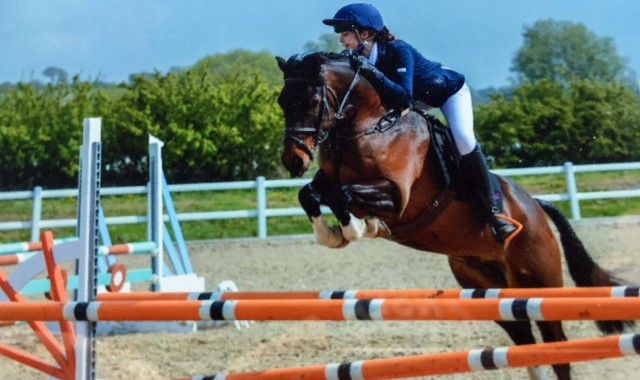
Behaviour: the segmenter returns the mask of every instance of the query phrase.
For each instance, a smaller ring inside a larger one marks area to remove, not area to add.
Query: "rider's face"
[[[340,37],[339,41],[346,49],[353,50],[358,47],[359,43],[358,39],[355,32],[353,31],[345,31],[340,33]]]

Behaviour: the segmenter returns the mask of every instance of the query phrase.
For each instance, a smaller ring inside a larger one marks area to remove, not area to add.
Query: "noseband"
[[[285,140],[290,140],[294,142],[296,146],[305,152],[312,162],[314,158],[314,152],[318,145],[323,143],[328,137],[330,131],[338,121],[344,119],[344,112],[346,103],[353,89],[359,80],[359,73],[360,69],[358,68],[342,101],[332,119],[330,105],[327,98],[328,91],[338,103],[338,97],[336,92],[324,82],[321,89],[322,95],[319,113],[314,127],[285,128]],[[313,83],[314,80],[303,78],[287,78],[284,83],[298,82]],[[299,135],[313,135],[313,146],[309,147]],[[328,128],[322,128],[322,123],[326,112],[328,121],[333,121]]]

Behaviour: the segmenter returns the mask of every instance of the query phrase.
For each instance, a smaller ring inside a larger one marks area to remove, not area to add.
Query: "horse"
[[[340,248],[363,237],[374,238],[381,237],[418,250],[447,255],[450,269],[462,288],[530,288],[563,286],[562,257],[563,251],[570,275],[577,286],[616,286],[623,283],[595,263],[563,214],[550,203],[534,198],[512,180],[494,175],[502,195],[503,212],[521,224],[521,231],[506,244],[500,244],[493,237],[485,220],[461,183],[448,177],[456,177],[455,170],[447,171],[445,164],[441,153],[436,147],[434,129],[440,122],[417,109],[390,110],[369,81],[352,68],[349,57],[333,53],[317,52],[288,58],[275,57],[285,82],[277,101],[284,112],[285,128],[281,162],[293,177],[300,177],[310,169],[315,153],[319,155],[319,167],[312,180],[299,191],[298,199],[310,220],[318,243],[333,248]],[[519,321],[496,321],[516,345],[535,344],[531,322]],[[567,341],[560,321],[537,321],[543,342]],[[621,332],[632,321],[596,321],[598,327],[603,333]],[[569,363],[552,366],[558,380],[571,379]],[[321,205],[329,206],[340,226],[330,226],[322,216]],[[529,368],[530,379],[545,378],[540,368]],[[563,247],[562,252],[547,217],[555,224]]]

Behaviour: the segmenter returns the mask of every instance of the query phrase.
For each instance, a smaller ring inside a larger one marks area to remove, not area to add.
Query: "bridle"
[[[311,161],[313,161],[315,149],[327,139],[332,128],[341,120],[345,118],[346,105],[347,101],[356,85],[359,80],[359,76],[360,68],[358,68],[337,110],[332,119],[331,110],[331,106],[327,97],[328,92],[338,104],[339,100],[336,91],[326,84],[326,80],[323,82],[321,90],[321,103],[319,106],[320,110],[314,127],[299,127],[285,128],[285,141],[290,140],[294,142],[296,146],[306,153]],[[286,78],[285,83],[299,82],[308,83],[315,83],[315,80],[304,78]],[[313,144],[310,148],[299,135],[313,135]],[[321,128],[326,113],[328,121],[331,121],[331,125],[327,128]]]

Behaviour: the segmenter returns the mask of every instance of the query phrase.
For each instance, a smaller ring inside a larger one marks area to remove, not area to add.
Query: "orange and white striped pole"
[[[358,290],[331,290],[309,291],[272,292],[268,291],[258,292],[223,292],[219,291],[194,293],[180,292],[171,293],[165,292],[102,293],[97,296],[98,301],[186,300],[253,300],[286,299],[374,299],[378,298],[437,299],[455,298],[464,299],[497,298],[527,298],[534,297],[551,298],[608,297],[640,297],[640,288],[629,286],[618,286],[616,287],[551,288],[506,288],[484,289],[436,289]]]
[[[138,321],[201,320],[288,320],[465,320],[536,320],[640,320],[640,298],[597,298],[465,299],[445,299],[441,300],[427,299],[301,300],[239,300],[217,301],[122,301],[100,302],[48,302],[0,303],[0,320],[34,320],[111,321],[134,320]]]
[[[612,358],[640,354],[640,334],[627,334],[625,335],[570,341],[485,349],[479,349],[459,352],[391,358],[365,360],[345,363],[276,369],[245,373],[220,374],[209,376],[199,376],[183,378],[178,380],[198,380],[203,379],[222,380],[343,380],[360,379],[364,380],[393,379],[413,377],[439,375],[505,368],[527,367]]]

